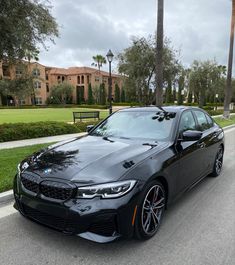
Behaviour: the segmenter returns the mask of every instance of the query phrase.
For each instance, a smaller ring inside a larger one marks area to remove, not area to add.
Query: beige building
[[[66,69],[64,68],[47,67],[37,62],[29,63],[25,62],[18,65],[10,65],[6,63],[0,62],[0,79],[14,79],[18,77],[22,76],[25,71],[29,74],[32,74],[34,86],[32,90],[34,92],[31,97],[20,99],[20,102],[16,102],[17,99],[13,98],[10,94],[6,97],[2,97],[2,103],[5,105],[10,105],[15,103],[23,105],[29,105],[33,104],[35,99],[36,105],[45,105],[47,98],[50,98],[50,93],[53,86],[65,81],[73,85],[74,89],[72,100],[72,103],[76,104],[79,103],[78,95],[81,91],[84,95],[84,101],[86,101],[88,97],[88,87],[90,83],[94,93],[97,88],[103,83],[105,86],[108,95],[108,82],[109,74],[104,71],[99,71],[96,69],[89,67],[71,67]],[[115,84],[118,84],[121,90],[123,86],[123,81],[121,75],[112,74],[112,94],[113,96]]]

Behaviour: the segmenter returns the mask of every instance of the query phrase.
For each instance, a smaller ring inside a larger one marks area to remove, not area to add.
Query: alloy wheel
[[[159,185],[155,185],[150,188],[150,189],[146,195],[143,203],[142,210],[141,220],[142,224],[142,228],[145,233],[150,236],[154,234],[157,230],[160,224],[165,205],[165,194],[161,186]]]
[[[217,174],[219,175],[222,169],[223,159],[223,151],[222,147],[220,147],[217,154],[215,164],[216,175]]]

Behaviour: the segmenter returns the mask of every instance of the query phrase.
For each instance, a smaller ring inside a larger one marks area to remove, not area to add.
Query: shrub
[[[50,104],[48,105],[30,105],[12,106],[0,106],[0,109],[33,109],[50,108],[83,108],[100,109],[107,109],[107,106],[105,105],[96,105],[80,104],[82,105],[74,104],[67,104],[63,105],[59,104]]]
[[[66,134],[85,132],[86,130],[86,126],[92,124],[96,124],[99,122],[92,121],[90,122],[79,122],[75,124],[69,124],[62,122],[45,122],[25,123],[0,124],[0,142],[28,139],[42,137],[52,136]]]

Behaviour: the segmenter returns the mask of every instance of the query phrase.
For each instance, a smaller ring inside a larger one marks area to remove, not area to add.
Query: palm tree
[[[225,90],[224,108],[224,112],[223,117],[226,119],[228,119],[230,115],[229,105],[231,101],[232,91],[232,74],[233,60],[233,56],[234,38],[235,20],[235,0],[232,0],[232,11],[231,26],[230,41],[229,56],[228,63],[227,82]]]
[[[101,55],[97,54],[97,55],[92,57],[94,61],[92,64],[92,66],[98,67],[99,72],[100,72],[100,68],[104,65],[102,64],[106,64],[106,60],[105,57],[104,57]]]
[[[163,102],[163,32],[164,12],[164,0],[158,0],[158,10],[157,27],[156,46],[156,105],[158,106],[162,106]]]

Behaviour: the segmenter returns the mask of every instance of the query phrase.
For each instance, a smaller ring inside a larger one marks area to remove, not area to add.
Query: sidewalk
[[[54,136],[37,138],[22,140],[12,141],[0,143],[0,150],[3,149],[9,149],[18,147],[22,147],[27,146],[39,144],[49,143],[62,141],[77,137],[82,136],[86,134],[85,132],[82,133],[70,134]]]

